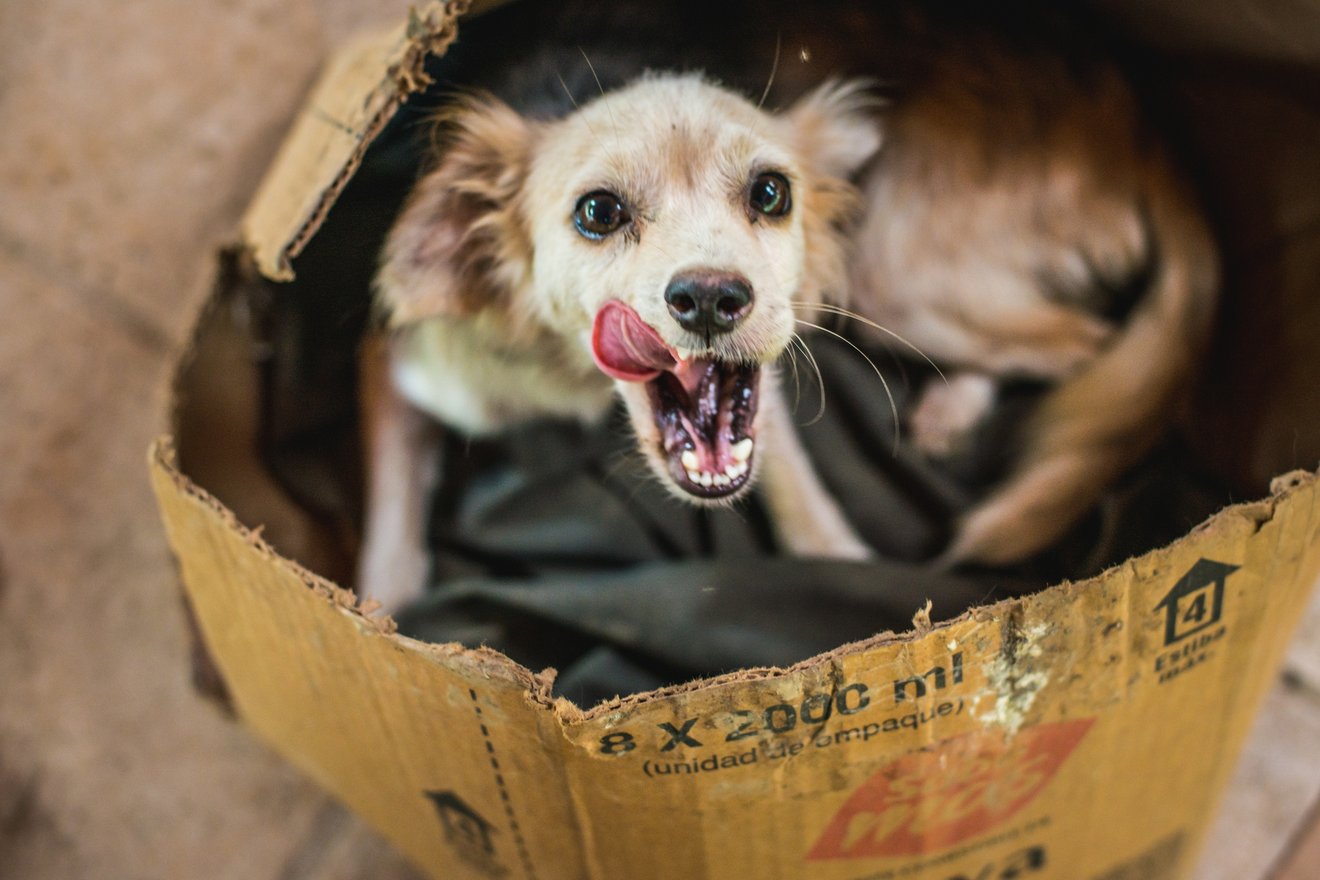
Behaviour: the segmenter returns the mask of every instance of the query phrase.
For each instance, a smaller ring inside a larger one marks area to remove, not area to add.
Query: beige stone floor
[[[349,880],[414,876],[383,842],[190,690],[176,578],[145,479],[145,449],[163,426],[163,388],[170,361],[207,289],[213,246],[231,238],[240,211],[325,50],[359,25],[398,17],[406,0],[231,0],[194,4],[149,0],[5,0],[0,3],[0,878]],[[1272,693],[1200,878],[1260,878],[1320,794],[1320,612],[1313,612],[1292,654],[1287,679]],[[1315,842],[1299,852],[1290,880],[1320,876]]]
[[[272,878],[401,878],[415,876],[385,844],[190,690],[176,578],[145,478],[145,445],[163,426],[163,386],[172,356],[209,284],[214,246],[233,237],[238,216],[327,49],[363,23],[398,20],[407,4],[386,0],[223,0],[218,2],[10,0],[0,4],[0,591],[0,876],[7,878]]]

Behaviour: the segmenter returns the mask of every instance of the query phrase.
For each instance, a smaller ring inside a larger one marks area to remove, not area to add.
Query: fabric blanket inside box
[[[1007,387],[969,451],[935,462],[911,450],[905,427],[896,442],[889,392],[902,421],[924,384],[942,379],[903,346],[853,321],[829,324],[867,354],[889,387],[856,349],[826,334],[807,334],[826,394],[822,407],[814,368],[801,356],[782,370],[804,440],[824,481],[879,558],[868,565],[805,560],[778,556],[764,507],[756,497],[727,510],[696,510],[671,497],[648,472],[619,411],[598,426],[541,422],[497,438],[448,437],[440,452],[442,477],[429,519],[434,572],[428,596],[398,617],[402,632],[424,639],[495,647],[532,669],[556,667],[558,692],[581,704],[753,666],[786,665],[885,630],[904,631],[929,599],[935,621],[957,616],[969,608],[1084,576],[1176,538],[1232,499],[1174,443],[1164,446],[1125,478],[1056,546],[1012,570],[939,572],[930,565],[957,520],[1002,474],[1018,445],[1014,433],[1044,390],[1026,383]],[[513,42],[483,42],[481,33],[538,33],[498,19],[515,11],[490,13],[474,21],[453,51],[430,66],[438,84],[406,106],[367,153],[364,163],[294,267],[295,282],[257,284],[249,294],[263,374],[262,453],[277,480],[306,507],[351,529],[360,521],[360,449],[356,411],[355,351],[369,322],[370,280],[382,241],[430,146],[432,114],[458,83],[489,82],[519,49]],[[609,54],[582,37],[604,77],[620,75]],[[584,88],[585,68],[567,75],[567,89]],[[495,91],[527,86],[495,81]]]

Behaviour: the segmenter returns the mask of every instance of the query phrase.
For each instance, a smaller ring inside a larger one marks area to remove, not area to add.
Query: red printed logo
[[[1007,742],[1000,734],[973,733],[952,739],[931,749],[906,755],[880,770],[853,793],[821,835],[807,857],[812,860],[907,856],[936,852],[994,828],[1011,817],[1039,794],[1087,733],[1094,719],[1043,724],[1023,730]]]

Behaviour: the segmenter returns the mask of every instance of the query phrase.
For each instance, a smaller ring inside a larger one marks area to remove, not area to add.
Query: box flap
[[[429,81],[423,68],[429,55],[442,54],[456,37],[456,20],[476,5],[484,8],[493,4],[459,0],[427,3],[411,11],[406,24],[363,38],[334,55],[294,123],[242,221],[241,234],[263,275],[279,281],[293,278],[291,261],[302,250],[358,167],[367,148],[408,96],[425,88]]]

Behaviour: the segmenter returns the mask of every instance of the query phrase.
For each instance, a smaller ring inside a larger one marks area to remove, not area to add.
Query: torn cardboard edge
[[[885,646],[914,643],[930,634],[972,621],[989,621],[1011,615],[1028,601],[1050,594],[1069,597],[1111,577],[1119,570],[1146,566],[1147,561],[1170,551],[1171,547],[1156,548],[1084,580],[1062,582],[1028,595],[974,608],[946,621],[931,622],[928,609],[920,609],[914,617],[912,629],[902,633],[883,632],[866,639],[848,643],[785,667],[755,667],[616,698],[585,708],[551,693],[556,672],[553,668],[536,673],[498,651],[486,647],[472,648],[456,643],[431,643],[398,634],[395,622],[389,616],[374,616],[355,594],[286,557],[264,539],[261,526],[247,527],[217,498],[180,471],[172,437],[161,436],[150,446],[147,464],[171,482],[182,493],[212,513],[266,559],[296,576],[307,588],[358,621],[360,625],[426,656],[467,659],[486,673],[524,687],[530,700],[554,711],[562,722],[582,722],[706,688],[780,678],[817,667],[824,667],[851,656]],[[1190,531],[1182,540],[1226,525],[1231,519],[1248,522],[1254,534],[1273,519],[1278,505],[1312,485],[1320,474],[1296,471],[1278,477],[1268,498],[1227,506]]]

